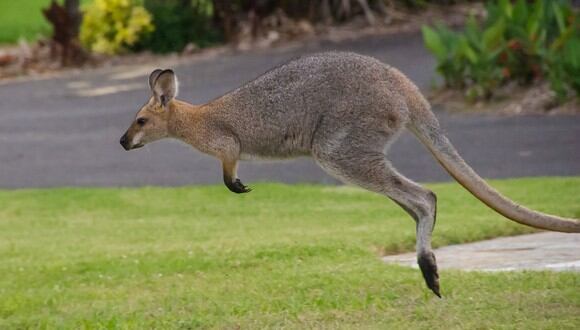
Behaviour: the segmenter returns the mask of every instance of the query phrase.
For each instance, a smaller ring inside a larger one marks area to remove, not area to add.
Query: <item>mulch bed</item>
[[[577,97],[572,97],[564,101],[559,101],[547,82],[538,82],[530,86],[520,86],[513,84],[506,86],[499,90],[491,100],[483,101],[470,102],[461,91],[445,89],[433,90],[428,97],[430,101],[433,105],[440,105],[448,111],[458,113],[465,113],[472,112],[511,116],[518,115],[567,115],[580,114],[580,99]]]

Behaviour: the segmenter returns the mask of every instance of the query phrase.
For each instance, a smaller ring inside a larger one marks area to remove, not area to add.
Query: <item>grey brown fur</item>
[[[239,159],[270,158],[285,158],[310,155],[327,172],[344,181],[387,196],[401,206],[416,221],[418,262],[428,287],[440,297],[436,260],[431,248],[431,237],[436,215],[436,197],[434,193],[399,174],[387,159],[386,150],[404,128],[409,128],[427,147],[448,172],[478,198],[495,210],[514,221],[540,228],[569,232],[580,232],[580,222],[541,213],[517,205],[494,190],[464,162],[442,132],[428,104],[415,85],[397,70],[369,57],[352,53],[330,52],[301,57],[272,70],[243,86],[204,105],[193,105],[174,99],[177,92],[177,82],[172,70],[153,71],[150,80],[153,97],[138,113],[135,120],[121,140],[121,144],[128,150],[165,137],[177,138],[206,153],[222,160],[225,185],[233,192],[242,193],[250,191],[237,177],[236,169]]]

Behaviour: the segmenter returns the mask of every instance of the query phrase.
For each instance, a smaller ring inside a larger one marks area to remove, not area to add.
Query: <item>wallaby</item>
[[[492,209],[511,220],[537,228],[565,232],[580,232],[580,221],[541,213],[523,207],[511,201],[492,188],[467,165],[444,134],[428,103],[415,85],[398,70],[370,57],[344,52],[328,52],[301,57],[275,68],[245,85],[203,105],[192,105],[176,99],[178,88],[176,76],[172,70],[154,70],[148,80],[153,95],[137,114],[134,121],[119,141],[126,150],[138,148],[153,141],[168,137],[183,141],[198,150],[216,157],[222,162],[224,184],[234,193],[245,193],[250,191],[237,176],[236,171],[238,160],[257,158],[286,158],[298,156],[311,156],[325,171],[343,181],[385,195],[403,208],[416,222],[418,264],[428,287],[440,298],[439,279],[436,262],[431,246],[431,236],[436,217],[436,194],[401,175],[386,158],[386,150],[405,127],[410,129],[450,174],[471,193]]]

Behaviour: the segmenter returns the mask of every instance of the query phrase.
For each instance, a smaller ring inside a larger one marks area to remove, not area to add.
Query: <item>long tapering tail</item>
[[[431,152],[438,161],[454,179],[464,187],[472,194],[492,209],[509,219],[522,224],[542,229],[561,232],[580,233],[580,220],[565,218],[547,214],[532,210],[517,204],[502,195],[483,180],[462,158],[448,139],[442,132],[434,115],[429,111],[423,111],[422,115],[433,116],[424,122],[413,121],[409,127],[418,138]]]

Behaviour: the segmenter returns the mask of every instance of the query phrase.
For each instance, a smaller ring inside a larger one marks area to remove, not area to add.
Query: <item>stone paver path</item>
[[[435,251],[439,269],[454,269],[488,271],[535,270],[572,271],[580,272],[580,234],[571,234],[544,232],[535,234],[510,237],[505,237],[473,243],[448,246],[437,249]],[[382,258],[385,262],[417,267],[414,252],[398,255],[389,256]]]

